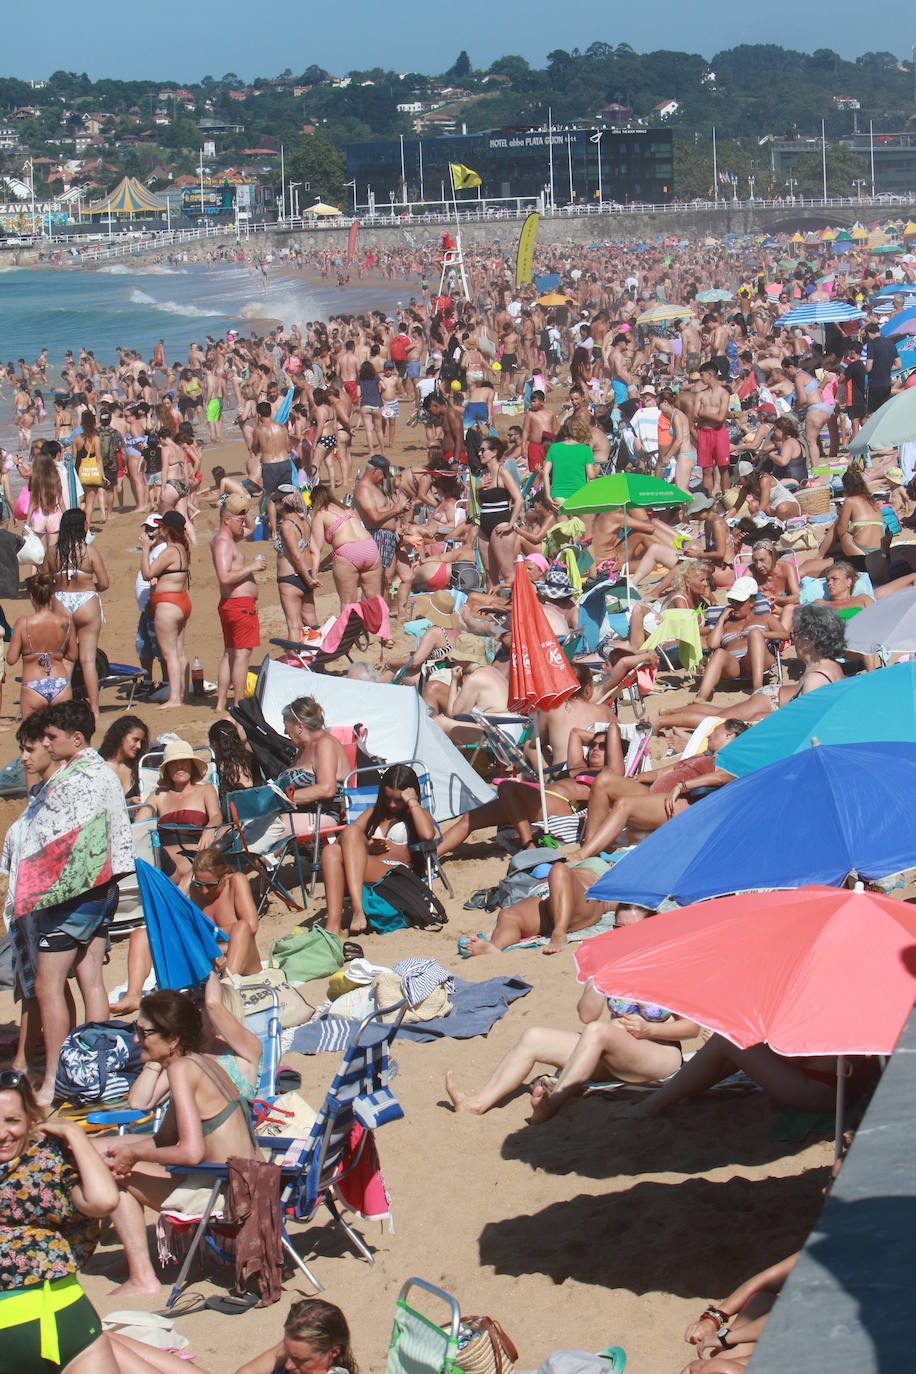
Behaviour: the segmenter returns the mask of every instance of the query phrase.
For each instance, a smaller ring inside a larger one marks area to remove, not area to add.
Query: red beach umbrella
[[[718,1032],[741,1049],[764,1042],[782,1056],[883,1055],[890,1054],[916,998],[916,907],[870,892],[811,886],[792,890],[732,896],[700,902],[582,942],[575,954],[580,981],[592,978],[600,992],[660,1004]]]
[[[561,704],[579,688],[579,684],[552,631],[521,560],[515,564],[512,601],[509,688],[509,709],[519,711],[549,710]]]
[[[893,1049],[916,998],[916,909],[905,902],[871,893],[811,886],[793,890],[726,897],[694,904],[583,942],[575,954],[580,982],[592,978],[600,992],[660,1004],[721,1034],[741,1049],[764,1042],[783,1057],[837,1055],[836,1158],[841,1153],[844,1105],[843,1058],[848,1055],[888,1055]]]

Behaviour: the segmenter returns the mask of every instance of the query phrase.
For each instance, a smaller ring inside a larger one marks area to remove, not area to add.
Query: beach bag
[[[24,485],[20,491],[16,499],[14,506],[14,514],[17,520],[25,520],[28,513],[30,498],[30,491],[28,485]]]
[[[297,987],[288,981],[284,970],[277,968],[268,968],[249,975],[231,975],[231,980],[240,995],[246,1015],[270,1010],[274,1003],[269,991],[263,985],[268,984],[275,989],[278,997],[281,1029],[290,1029],[308,1022],[314,1015],[314,1009]]]
[[[77,471],[80,481],[84,487],[101,487],[104,482],[104,475],[97,457],[93,448],[87,448],[82,451]]]
[[[127,1022],[114,1020],[105,1022],[91,1022],[77,1027],[66,1037],[61,1048],[55,1083],[55,1098],[66,1099],[76,1104],[117,1100],[125,1096],[142,1069],[140,1047],[132,1028]]]
[[[33,529],[26,527],[20,537],[22,542],[17,554],[17,563],[22,564],[30,564],[40,568],[44,562],[46,551],[41,539]]]
[[[511,1374],[518,1357],[517,1349],[500,1324],[488,1316],[470,1316],[461,1318],[461,1335],[459,1339],[459,1347],[454,1363],[455,1369],[467,1374]],[[472,1334],[465,1344],[461,1344],[463,1335],[468,1331]]]
[[[275,941],[271,948],[268,961],[269,968],[282,968],[289,982],[303,983],[323,977],[328,977],[344,965],[343,945],[339,936],[326,930],[323,926],[315,926],[308,930],[297,926],[288,934]]]
[[[406,925],[422,929],[439,930],[447,921],[447,914],[441,901],[434,895],[423,881],[409,869],[401,866],[392,869],[369,889],[374,899],[380,899],[404,918]],[[404,927],[391,925],[387,929],[395,929]]]
[[[557,861],[558,851],[553,848],[537,848],[522,850],[510,858],[506,874],[496,888],[498,907],[505,908],[532,895],[545,896],[549,889],[549,877],[535,876],[532,870]]]

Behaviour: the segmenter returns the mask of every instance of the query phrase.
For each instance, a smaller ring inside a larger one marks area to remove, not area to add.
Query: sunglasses
[[[218,887],[223,879],[217,879],[213,881],[204,881],[194,875],[191,880],[192,885],[204,889],[214,888]]]
[[[138,1022],[133,1022],[130,1028],[136,1037],[143,1043],[150,1035],[162,1035],[163,1033],[158,1026],[144,1027],[140,1026]]]
[[[13,1070],[4,1070],[0,1072],[0,1089],[6,1090],[17,1089],[26,1078],[25,1074],[19,1071]]]

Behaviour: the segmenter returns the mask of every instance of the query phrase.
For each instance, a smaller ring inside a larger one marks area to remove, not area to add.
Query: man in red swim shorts
[[[248,515],[248,500],[244,497],[233,493],[223,504],[219,529],[211,542],[211,552],[220,590],[218,612],[223,634],[225,652],[219,668],[217,710],[226,711],[229,684],[231,680],[236,703],[244,697],[251,651],[260,645],[260,631],[257,609],[258,587],[253,573],[266,569],[266,557],[258,554],[250,565],[244,558],[238,545],[254,529]]]
[[[716,364],[709,361],[702,364],[699,370],[705,389],[699,390],[695,420],[697,433],[697,461],[702,473],[703,486],[712,498],[723,489],[722,471],[728,468],[730,461],[730,444],[725,422],[728,413],[729,393],[719,380]]]

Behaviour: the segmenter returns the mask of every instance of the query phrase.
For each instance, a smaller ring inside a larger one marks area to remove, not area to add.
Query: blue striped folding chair
[[[304,1139],[259,1138],[258,1143],[280,1165],[281,1209],[285,1217],[310,1225],[323,1204],[367,1262],[374,1264],[374,1256],[340,1212],[335,1194],[337,1187],[360,1167],[363,1154],[374,1133],[382,1126],[403,1116],[403,1110],[390,1088],[389,1048],[405,1014],[406,998],[392,1007],[381,1009],[364,1019],[353,1033],[309,1136]],[[209,1164],[176,1167],[172,1171],[184,1174],[200,1173],[214,1178],[213,1187],[166,1305],[170,1309],[184,1286],[193,1258],[215,1219],[212,1214],[229,1175],[226,1167]],[[284,1253],[320,1292],[323,1287],[293,1246],[284,1227],[281,1243]],[[356,1124],[364,1128],[357,1149],[350,1150],[351,1132]],[[226,1223],[218,1222],[220,1237],[225,1236]],[[222,1238],[216,1248],[225,1249]]]
[[[434,814],[435,801],[431,776],[423,762],[418,759],[388,761],[383,765],[376,765],[352,770],[344,781],[343,790],[346,823],[350,823],[374,805],[378,794],[378,779],[381,772],[397,763],[403,763],[415,770],[420,786],[420,800],[422,805],[430,814]],[[435,877],[440,878],[450,895],[454,895],[450,884],[438,860],[437,847],[442,834],[436,822],[435,837],[429,841],[420,841],[410,846],[411,850],[421,853],[425,861],[427,885],[431,888]]]

